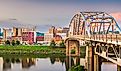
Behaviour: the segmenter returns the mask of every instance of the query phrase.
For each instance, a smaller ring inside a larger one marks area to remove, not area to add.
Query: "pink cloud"
[[[121,12],[114,12],[116,13],[111,13],[111,17],[112,15],[117,21],[121,21]]]

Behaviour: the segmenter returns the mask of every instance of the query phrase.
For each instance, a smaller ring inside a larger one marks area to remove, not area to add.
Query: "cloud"
[[[117,21],[121,21],[121,12],[114,12],[116,13],[111,13],[111,14]]]

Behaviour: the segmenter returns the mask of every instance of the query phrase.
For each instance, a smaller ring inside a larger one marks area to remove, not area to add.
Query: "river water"
[[[11,57],[13,58],[0,57],[0,71],[68,71],[68,69],[74,65],[78,65],[78,64],[82,66],[85,66],[85,60],[84,58],[74,57],[69,58],[71,57],[52,57],[42,58],[44,57],[40,58],[26,58],[28,57],[19,58],[13,57],[15,58]],[[109,62],[102,62],[101,67],[101,71],[117,71],[117,65],[114,64]]]

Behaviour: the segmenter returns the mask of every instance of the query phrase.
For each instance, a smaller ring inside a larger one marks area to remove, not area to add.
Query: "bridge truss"
[[[96,45],[92,46],[94,45],[91,46],[95,47],[94,53],[102,57],[107,59],[108,60],[121,66],[121,47],[120,49],[121,45],[121,37],[120,32],[121,34],[121,29],[115,19],[110,15],[104,12],[80,12],[76,14],[75,14],[73,18],[72,18],[70,23],[69,25],[69,29],[68,36],[66,40],[68,40],[70,38],[74,38],[78,40],[86,41],[90,41],[92,45],[93,43]]]

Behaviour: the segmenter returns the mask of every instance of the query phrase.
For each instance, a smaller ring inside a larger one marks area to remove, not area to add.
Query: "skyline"
[[[38,26],[38,30],[46,32],[48,27],[52,26],[51,25],[59,27],[68,27],[70,21],[74,14],[81,11],[101,11],[109,13],[114,17],[115,17],[120,26],[121,26],[120,21],[121,23],[121,8],[120,10],[121,5],[121,1],[119,0],[101,0],[90,0],[92,1],[84,0],[74,0],[76,1],[70,0],[38,0],[0,0],[0,24],[4,23],[1,21],[9,21],[15,19],[20,23],[25,25],[29,25],[27,24]],[[46,29],[43,29],[44,28]]]

